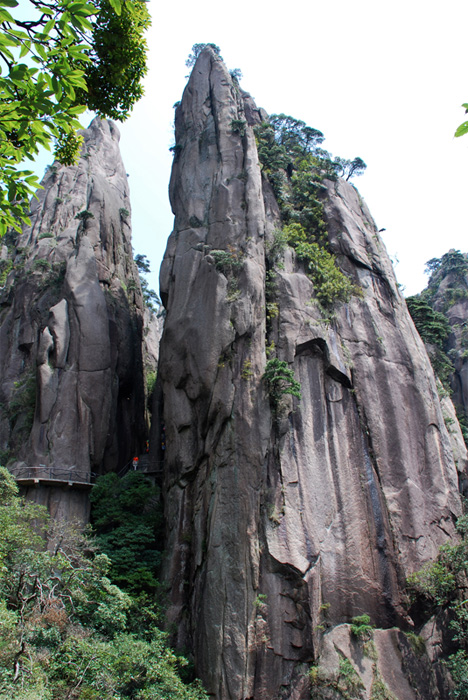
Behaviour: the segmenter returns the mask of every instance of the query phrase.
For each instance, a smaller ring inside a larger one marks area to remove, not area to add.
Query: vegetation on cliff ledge
[[[348,302],[353,294],[359,294],[360,290],[341,272],[334,254],[327,249],[327,230],[322,199],[326,188],[323,184],[324,179],[335,180],[341,175],[351,176],[361,174],[367,166],[359,157],[350,162],[340,158],[332,159],[331,155],[321,147],[324,137],[322,132],[307,126],[301,121],[281,114],[271,116],[269,120],[255,128],[259,159],[272,187],[281,211],[283,222],[283,245],[289,245],[295,250],[297,257],[304,265],[305,271],[313,283],[316,296],[322,307],[330,308],[339,301]],[[270,269],[275,265],[267,260]]]
[[[466,321],[458,322],[449,322],[450,312],[455,305],[468,299],[468,257],[459,251],[451,249],[440,258],[432,258],[426,265],[426,271],[431,274],[427,288],[419,294],[406,299],[407,305],[416,327],[426,346],[434,370],[446,388],[450,393],[454,382],[454,373],[459,371],[468,357],[468,325]],[[468,446],[468,418],[464,406],[456,405],[456,411],[465,441]]]
[[[453,544],[446,544],[440,547],[439,554],[436,560],[408,578],[408,587],[412,604],[419,610],[419,616],[424,622],[432,616],[445,627],[448,621],[448,638],[444,640],[445,662],[452,675],[455,685],[452,697],[464,700],[468,699],[468,602],[466,598],[468,569],[468,515],[464,515],[457,521],[457,529],[461,539]]]

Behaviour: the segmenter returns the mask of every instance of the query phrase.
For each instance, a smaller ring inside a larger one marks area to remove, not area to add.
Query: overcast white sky
[[[467,252],[468,200],[468,136],[454,140],[453,131],[465,119],[461,103],[468,102],[467,49],[468,5],[465,0],[391,0],[298,0],[280,3],[257,1],[230,3],[214,0],[180,0],[170,3],[149,1],[153,24],[148,36],[150,51],[145,95],[121,130],[121,148],[131,187],[135,252],[148,255],[154,272],[150,281],[157,291],[157,272],[173,222],[167,194],[171,162],[173,104],[181,98],[188,71],[184,63],[194,43],[211,42],[219,45],[228,68],[240,68],[244,74],[241,84],[268,113],[285,112],[322,131],[326,138],[324,145],[332,154],[350,158],[360,156],[368,165],[365,175],[354,180],[380,228],[385,228],[384,239],[390,256],[396,260],[397,279],[405,286],[408,295],[425,287],[424,262],[433,257],[439,257],[451,247]]]

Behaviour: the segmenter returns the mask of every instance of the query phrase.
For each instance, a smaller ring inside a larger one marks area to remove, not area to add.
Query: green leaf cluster
[[[323,307],[330,307],[338,301],[349,302],[352,295],[359,294],[360,290],[341,272],[336,263],[336,258],[323,247],[314,241],[310,241],[306,232],[301,224],[294,223],[285,226],[283,230],[290,244],[294,249],[298,258],[304,262],[306,272],[313,282],[316,296]]]
[[[162,516],[159,489],[151,484],[141,472],[131,471],[120,479],[114,472],[98,478],[91,494],[91,520],[99,547],[111,560],[110,576],[118,585],[136,595],[143,592],[154,593],[158,587],[157,575],[162,554],[156,542],[161,540]]]
[[[241,136],[244,136],[246,132],[247,122],[243,119],[233,119],[231,122],[231,130],[233,134],[237,133]]]
[[[161,306],[161,302],[158,295],[153,289],[150,289],[148,281],[142,276],[151,272],[149,260],[148,260],[146,255],[137,254],[134,259],[134,261],[138,269],[139,273],[140,286],[141,286],[143,298],[145,305],[151,312],[157,312]],[[128,217],[129,213],[127,210],[122,210],[125,211]],[[124,216],[124,215],[121,209],[121,215]]]
[[[340,656],[338,669],[335,673],[331,673],[319,666],[312,666],[309,671],[309,677],[312,687],[311,700],[323,700],[338,697],[347,700],[361,700],[364,696],[365,688],[359,676],[350,660],[344,657]]]
[[[68,166],[77,161],[83,138],[75,132],[80,128],[79,117],[88,107],[102,115],[124,120],[135,102],[142,95],[141,80],[146,71],[145,60],[146,45],[143,34],[149,23],[146,3],[139,0],[29,0],[29,16],[24,20],[24,12],[14,11],[19,6],[17,0],[0,0],[0,237],[10,227],[20,230],[22,223],[29,223],[28,200],[38,185],[37,177],[29,170],[23,170],[18,167],[26,159],[33,160],[42,146],[48,150],[55,141],[55,157]]]
[[[429,287],[438,287],[441,278],[446,277],[450,275],[455,281],[466,283],[466,277],[468,273],[468,257],[458,250],[451,249],[440,258],[433,258],[426,263],[426,272],[430,274]]]
[[[433,258],[426,263],[426,273],[430,274],[428,286],[421,294],[410,297],[406,300],[411,315],[418,331],[424,342],[428,344],[428,351],[434,371],[448,390],[454,373],[454,364],[452,360],[459,358],[464,359],[466,331],[462,329],[459,338],[460,346],[449,350],[451,333],[456,331],[456,326],[452,328],[446,315],[449,309],[461,300],[468,299],[468,257],[464,254],[457,250],[451,249],[440,258]]]
[[[442,350],[451,331],[451,327],[446,316],[432,308],[423,296],[417,295],[406,298],[406,303],[411,316],[419,334],[425,343],[434,344]]]
[[[197,59],[200,54],[205,48],[210,47],[221,60],[220,49],[216,44],[212,43],[197,43],[192,46],[191,52],[186,60],[185,65],[190,68],[193,67]]]
[[[233,274],[243,266],[243,256],[235,250],[232,246],[228,246],[228,250],[212,250],[210,254],[211,254],[215,261],[215,265],[217,269],[227,276]]]
[[[358,176],[363,174],[367,167],[366,163],[359,157],[357,157],[351,160],[339,157],[335,157],[333,162],[337,175],[348,181],[354,176]]]
[[[99,553],[93,540],[70,526],[49,523],[45,507],[20,500],[14,478],[0,466],[0,700],[64,700],[68,698],[78,700],[145,700],[208,700],[199,682],[183,682],[181,673],[188,662],[175,654],[167,645],[166,635],[154,625],[151,608],[114,585],[108,577],[110,562],[107,556]],[[146,622],[144,629],[135,625],[135,618]]]
[[[370,617],[366,614],[361,615],[353,617],[351,623],[351,634],[357,639],[361,641],[367,641],[372,638],[374,626],[370,622]]]
[[[407,584],[411,602],[423,608],[427,617],[447,612],[450,620],[451,638],[450,653],[445,662],[452,675],[455,685],[452,695],[456,698],[468,698],[468,602],[466,598],[468,567],[468,515],[464,515],[457,520],[457,529],[461,539],[454,544],[446,544],[440,547],[438,557],[418,571],[408,577]]]
[[[428,351],[434,371],[438,376],[446,388],[450,391],[450,384],[454,370],[452,359],[458,355],[457,351],[452,349],[448,353],[449,339],[452,329],[446,314],[449,309],[459,301],[468,298],[468,257],[457,250],[451,249],[440,258],[433,258],[426,263],[426,273],[430,274],[428,286],[421,294],[407,298],[407,305],[416,327],[424,342],[428,344]],[[463,349],[464,336],[462,331],[460,342]]]
[[[267,361],[263,377],[266,382],[270,399],[274,412],[277,414],[281,406],[281,400],[283,396],[288,395],[301,399],[300,383],[295,379],[293,370],[288,365],[286,361],[280,360],[275,357]]]
[[[327,232],[322,199],[324,189],[323,178],[336,179],[338,170],[345,171],[346,163],[343,159],[333,162],[329,153],[321,148],[324,137],[322,132],[307,126],[303,121],[281,114],[271,116],[269,121],[257,126],[255,130],[259,159],[272,186],[280,208],[284,225],[281,239],[277,234],[267,256],[267,264],[274,267],[278,262],[284,240],[295,249],[297,257],[304,263],[306,272],[313,282],[317,298],[322,307],[330,307],[337,302],[348,302],[353,294],[362,293],[342,272],[337,265],[335,256],[326,249]],[[361,159],[355,159],[355,170],[359,170]]]
[[[24,429],[30,430],[32,426],[34,417],[36,401],[36,371],[32,369],[24,373],[21,378],[14,383],[14,388],[8,405],[7,414],[11,424],[13,425],[21,418]]]
[[[10,260],[5,260],[1,259],[0,262],[0,287],[3,287],[5,284],[9,273],[13,268],[13,262]]]
[[[278,170],[285,170],[290,177],[299,164],[307,160],[312,167],[314,176],[318,178],[327,174],[333,175],[334,171],[328,152],[319,148],[324,139],[322,132],[308,126],[302,121],[283,114],[276,115],[272,114],[267,121],[254,128],[259,159],[265,173],[269,177]]]
[[[149,26],[150,20],[146,2],[142,0],[126,0],[119,4],[120,13],[115,11],[116,3],[109,0],[97,0],[98,10],[92,34],[92,47],[89,55],[91,59],[86,68],[86,94],[81,94],[81,99],[86,102],[88,108],[108,117],[121,121],[127,119],[134,105],[143,95],[142,80],[147,71],[146,60],[146,42],[143,37],[144,33]]]
[[[468,121],[466,121],[459,125],[455,132],[454,136],[459,137],[468,133]],[[465,113],[468,113],[468,103],[463,103],[462,106],[465,110]]]

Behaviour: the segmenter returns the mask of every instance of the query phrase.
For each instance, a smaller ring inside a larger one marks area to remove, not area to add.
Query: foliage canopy
[[[28,200],[38,185],[37,177],[29,170],[21,170],[18,166],[26,159],[33,160],[41,146],[50,150],[51,143],[55,141],[55,157],[64,164],[73,164],[77,159],[82,140],[75,130],[81,127],[77,117],[88,107],[102,116],[122,120],[127,118],[133,105],[142,95],[141,79],[146,72],[146,45],[143,34],[150,22],[145,0],[29,0],[27,19],[17,0],[0,0],[0,237],[11,226],[20,231],[21,223],[29,223],[27,212]]]
[[[99,477],[91,493],[92,523],[98,546],[111,560],[110,572],[114,581],[123,588],[135,594],[143,592],[154,593],[157,588],[157,572],[160,562],[161,554],[156,544],[157,540],[161,541],[162,514],[159,505],[159,489],[150,483],[141,472],[131,471],[121,478],[112,473]]]
[[[442,546],[436,559],[408,578],[408,588],[413,602],[423,606],[426,617],[445,612],[449,613],[451,635],[451,652],[446,660],[456,686],[452,694],[455,698],[468,699],[468,601],[466,597],[468,566],[468,515],[463,515],[457,522],[457,529],[460,535],[459,541],[454,544],[446,544]]]
[[[203,50],[208,47],[212,48],[216,55],[222,59],[219,46],[213,43],[197,43],[192,46],[191,52],[188,57],[185,63],[188,68],[193,67],[198,57]]]
[[[336,180],[338,174],[357,172],[366,166],[359,157],[352,162],[337,158],[333,161],[331,155],[321,147],[324,140],[323,133],[288,115],[270,115],[269,121],[257,126],[255,130],[258,154],[264,173],[269,179],[281,210],[283,222],[283,240],[293,247],[299,260],[303,261],[306,272],[313,282],[316,296],[322,307],[332,307],[335,302],[348,302],[353,294],[359,294],[360,290],[342,273],[337,264],[335,256],[327,249],[327,229],[322,202],[325,178]],[[269,258],[271,264],[273,259],[270,253]]]
[[[457,302],[468,298],[468,259],[466,255],[457,250],[451,249],[440,258],[433,258],[426,263],[426,273],[430,275],[428,286],[421,294],[410,297],[406,300],[411,315],[418,331],[425,343],[430,344],[428,351],[434,370],[445,386],[449,388],[457,358],[464,360],[468,351],[468,330],[464,325],[456,324],[452,327],[446,314]],[[466,422],[466,416],[462,407],[459,417],[462,422]]]
[[[423,341],[427,343],[433,344],[442,349],[450,333],[451,328],[447,318],[444,314],[434,310],[424,298],[418,295],[406,298],[407,306],[416,327]]]
[[[310,241],[304,229],[300,224],[292,223],[284,228],[288,241],[294,248],[299,259],[304,262],[307,274],[312,279],[316,296],[323,307],[330,307],[337,301],[348,302],[353,294],[361,292],[338,268],[335,257],[315,241]]]
[[[143,275],[147,274],[151,272],[149,260],[146,255],[138,254],[134,257],[134,261],[138,269],[140,282],[144,301],[146,306],[150,311],[155,312],[158,310],[161,304],[159,297],[155,291],[149,287],[149,283]]]
[[[49,524],[45,508],[23,501],[18,497],[16,483],[7,470],[0,466],[0,700],[66,700],[160,700],[165,697],[174,700],[206,700],[206,694],[198,682],[185,683],[179,675],[187,660],[175,655],[167,645],[165,634],[151,623],[151,614],[144,631],[135,627],[134,618],[145,616],[141,596],[138,601],[112,583],[108,576],[110,559],[99,552],[93,540],[69,526],[55,524],[49,527],[47,534],[48,545],[37,529],[42,522],[42,530]],[[136,499],[135,508],[142,504]]]

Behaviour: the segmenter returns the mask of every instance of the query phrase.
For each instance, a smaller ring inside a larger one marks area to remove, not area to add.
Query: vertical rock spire
[[[167,572],[173,584],[171,615],[179,626],[179,640],[194,647],[198,663],[209,687],[221,697],[249,696],[252,690],[251,649],[255,644],[255,599],[259,590],[259,528],[261,488],[270,429],[268,400],[261,382],[265,364],[264,240],[266,224],[260,173],[253,132],[247,125],[242,95],[232,82],[222,62],[208,49],[198,59],[176,115],[176,146],[170,193],[176,220],[161,271],[161,293],[167,312],[160,365],[164,403],[163,416],[167,445],[165,453],[168,532],[167,550],[172,553]],[[192,605],[198,610],[195,616],[186,616]]]
[[[126,173],[119,152],[119,132],[112,122],[95,119],[84,133],[84,143],[78,165],[66,167],[56,163],[48,169],[31,211],[31,225],[19,236],[12,233],[5,236],[3,252],[9,274],[1,291],[2,314],[0,321],[1,394],[0,431],[4,462],[19,477],[33,476],[78,484],[90,481],[90,473],[119,469],[144,445],[146,428],[142,349],[143,306],[138,274],[134,264],[131,243],[129,192]],[[38,498],[48,501],[52,513],[59,517],[86,516],[86,501],[78,490],[65,491],[52,488],[38,490]]]
[[[164,430],[165,494],[167,525],[167,578],[171,588],[170,620],[176,624],[178,644],[193,651],[196,667],[211,694],[219,700],[309,697],[308,668],[320,652],[323,628],[349,621],[355,615],[370,613],[373,623],[387,628],[407,621],[402,594],[406,576],[431,559],[454,530],[454,520],[460,512],[456,470],[439,403],[432,368],[398,290],[391,265],[370,214],[354,188],[343,181],[325,181],[322,193],[329,249],[362,292],[347,303],[337,303],[332,316],[325,317],[316,301],[315,286],[290,248],[285,251],[283,268],[276,271],[274,312],[266,324],[266,262],[282,218],[270,186],[260,170],[253,127],[266,117],[233,81],[219,57],[207,47],[198,58],[176,114],[176,141],[170,191],[175,221],[161,270],[161,293],[167,312],[160,357],[158,422],[154,431]],[[302,400],[283,395],[281,411],[276,410],[263,374],[275,355],[300,380]]]

